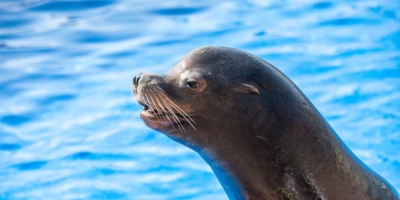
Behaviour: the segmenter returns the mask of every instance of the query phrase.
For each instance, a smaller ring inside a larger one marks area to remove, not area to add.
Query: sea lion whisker
[[[176,115],[174,111],[167,102],[164,98],[163,98],[160,99],[164,102],[164,104],[168,110],[170,114],[170,115],[174,120],[178,126],[180,130],[181,128],[185,131],[181,131],[186,133],[186,131]]]
[[[196,127],[190,122],[190,120],[194,122],[192,123],[195,123],[196,124],[193,119],[188,115],[183,113],[180,110],[179,112],[179,107],[175,106],[171,104],[168,105],[170,106],[176,110],[176,112],[180,113],[179,114],[173,113],[176,115],[180,115],[180,117],[185,119],[195,131],[197,131]],[[165,101],[169,103],[172,101],[167,97],[166,98],[167,100]],[[159,96],[161,99],[162,97],[159,94]],[[158,93],[156,94],[158,95]]]
[[[142,93],[143,95],[143,99],[142,97],[143,103],[143,105],[144,103],[146,107],[147,106],[150,110],[151,106],[148,101],[146,93],[146,91],[147,90],[143,89]]]
[[[195,124],[197,123],[184,111],[171,100],[170,99],[167,95],[166,97],[165,91],[158,87],[161,91],[161,93],[168,101],[169,102],[170,102],[172,107],[173,105],[177,110],[182,112],[181,115],[185,115],[186,116]]]
[[[136,93],[134,89],[133,90],[134,87],[132,85],[132,89],[131,92],[136,95]]]
[[[139,106],[138,101],[136,97],[136,93],[132,90],[131,91],[131,95],[135,97],[134,100],[136,106],[139,111]]]
[[[156,95],[153,91],[154,91],[154,89],[150,89],[150,91],[148,91],[152,94],[150,95],[152,100],[155,105],[156,105],[157,109],[159,109],[161,113],[164,113],[165,109],[164,106],[160,104]],[[152,97],[154,97],[155,101],[154,101]],[[156,102],[157,100],[158,104]]]
[[[166,111],[165,116],[169,119],[170,119],[171,122],[174,126],[175,129],[175,125],[178,126],[179,130],[183,132],[187,132],[186,131],[182,131],[181,127],[179,126],[180,124],[179,120],[175,115],[174,111],[173,110],[169,105],[162,97],[158,95],[160,97],[161,101],[160,104],[161,102],[164,106],[165,105],[166,110],[164,111]],[[175,122],[172,122],[173,121]]]
[[[191,121],[196,124],[192,118],[176,105],[174,105],[172,101],[166,96],[164,95],[165,98],[167,102],[171,103],[172,104],[168,104],[173,108],[175,108],[176,111],[189,123],[192,128],[193,126],[193,128],[196,132],[197,130],[194,126],[190,121]],[[156,94],[158,94],[157,92]],[[159,97],[161,97],[160,95]]]
[[[153,93],[151,89],[150,90],[149,92],[152,94],[149,94],[150,98],[158,112],[157,111],[157,115],[161,117],[165,117],[164,114],[163,115],[165,109],[164,108],[164,107],[156,102],[157,100],[157,98]],[[154,96],[154,100],[153,98]]]
[[[171,106],[175,108],[185,120],[187,120],[188,123],[192,126],[195,131],[197,131],[197,129],[195,127],[190,121],[193,121],[193,123],[195,123],[197,125],[192,118],[186,114],[186,115],[182,113],[179,111],[179,106],[178,108],[175,104],[175,107],[172,103]]]
[[[156,113],[161,112],[162,114],[162,110],[163,109],[159,108],[158,107],[154,100],[153,99],[151,94],[150,94],[149,95],[149,96],[151,100],[151,102],[154,104],[152,104],[154,107],[153,111],[155,111],[155,113],[158,118],[162,118],[164,116],[160,115],[159,115]],[[151,93],[152,92],[150,88],[150,92]]]
[[[183,132],[187,132],[184,130],[183,126],[181,127],[180,125],[182,124],[178,121],[180,120],[175,116],[173,109],[170,108],[168,104],[166,104],[166,102],[162,99],[160,99],[164,101],[164,104],[167,109],[167,110],[169,114],[170,115],[166,115],[166,117],[168,117],[176,123],[172,123],[175,124],[176,124],[182,133]],[[183,131],[182,129],[183,128]]]
[[[153,91],[155,90],[151,89],[150,90],[151,95],[152,93],[152,98],[153,96],[155,100],[154,103],[159,106],[158,107],[160,110],[161,115],[160,113],[160,115],[167,117],[169,112],[168,112],[163,104],[161,104],[157,96]]]
[[[161,114],[158,114],[158,112],[160,112],[162,113],[164,109],[157,106],[157,105],[152,97],[152,95],[146,92],[145,95],[146,99],[148,102],[150,108],[155,117],[157,117],[159,119],[165,118],[166,119],[170,122],[175,130],[176,130],[174,124],[169,117],[169,116]],[[151,88],[149,92],[152,93]],[[157,122],[153,120],[151,120],[154,122]],[[178,121],[174,122],[176,123],[178,123]]]
[[[175,122],[176,120],[176,123],[179,128],[180,130],[181,128],[181,131],[186,133],[186,131],[179,119],[176,115],[173,109],[164,101],[164,102],[166,106],[170,112],[169,113],[170,115],[169,116],[174,119]]]
[[[186,133],[186,130],[185,129],[179,120],[179,119],[175,114],[173,111],[172,107],[171,109],[167,104],[165,104],[168,108],[170,110],[170,114],[169,117],[170,117],[177,123],[175,123],[181,131],[182,133]]]
[[[165,108],[160,102],[156,95],[153,93],[153,89],[152,88],[150,92],[154,95],[155,100],[157,101],[159,106],[161,109],[160,111],[164,113],[166,109]],[[165,114],[161,116],[163,117],[169,121],[172,125],[174,129],[175,131],[176,129],[174,123],[174,121],[173,123],[170,116],[166,114]]]
[[[176,108],[179,113],[184,116],[188,117],[192,122],[196,124],[196,122],[184,111],[178,106],[174,103],[173,102],[173,101],[164,94],[163,94],[166,98],[168,102],[169,102],[172,107]]]
[[[144,92],[145,92],[144,89],[143,89],[140,94],[141,100],[144,104],[145,103]],[[144,105],[143,104],[139,102],[143,107]]]
[[[147,97],[147,92],[144,88],[143,93],[144,97],[143,99],[145,106],[146,109],[146,106],[149,111],[151,110],[155,111],[154,110],[153,106],[149,100],[148,95]]]
[[[162,116],[158,114],[158,110],[150,94],[146,93],[145,95],[149,104],[149,110],[150,108],[149,112],[153,114],[155,116],[160,119],[162,118]]]

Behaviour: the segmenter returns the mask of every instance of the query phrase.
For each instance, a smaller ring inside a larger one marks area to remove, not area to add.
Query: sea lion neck
[[[277,112],[273,114],[269,111],[269,118],[257,119],[261,121],[269,121],[273,124],[270,126],[259,126],[256,124],[249,126],[236,126],[234,130],[227,127],[223,129],[229,133],[221,138],[215,138],[200,148],[199,153],[212,168],[227,193],[231,199],[245,199],[249,198],[264,197],[261,199],[280,199],[284,193],[293,193],[293,191],[287,191],[291,185],[300,183],[304,185],[308,182],[315,182],[315,177],[306,177],[307,172],[314,173],[314,168],[306,163],[315,163],[315,160],[323,160],[327,152],[333,152],[333,147],[324,143],[320,135],[313,135],[311,131],[322,132],[330,128],[325,126],[317,127],[307,127],[316,121],[304,121],[305,117],[300,117],[294,114],[293,118],[298,117],[302,121],[297,121],[288,117],[285,119],[281,119],[282,111],[276,108],[278,105],[273,105]],[[307,189],[311,191],[318,191],[321,186],[316,184]],[[301,156],[304,154],[313,154],[313,157],[309,157]],[[327,149],[322,152],[315,151],[322,148]],[[315,192],[315,196],[323,196],[323,193],[319,194]],[[309,120],[315,120],[312,116],[308,116]],[[314,144],[315,140],[322,142]],[[298,114],[304,114],[304,110]],[[260,115],[256,117],[264,117],[266,116]],[[203,133],[209,136],[211,133]],[[218,133],[212,133],[218,135],[223,135]],[[266,114],[269,109],[265,109]],[[320,164],[319,167],[325,167]],[[219,126],[223,126],[222,122]],[[302,174],[299,176],[294,174]]]
[[[361,199],[375,199],[380,195],[379,188],[370,188],[369,184],[379,185],[386,188],[389,199],[395,199],[389,191],[391,186],[383,180],[377,179],[371,179],[370,174],[375,174],[370,169],[361,163],[344,144],[329,125],[318,112],[307,112],[308,109],[313,109],[313,105],[306,103],[304,109],[292,110],[291,115],[281,120],[282,111],[277,111],[275,120],[269,118],[268,120],[275,121],[281,125],[257,127],[253,129],[250,127],[236,126],[236,129],[228,129],[231,137],[215,138],[197,151],[212,168],[230,199],[343,199],[343,197],[352,197],[349,199],[358,199],[355,197],[364,197]],[[240,135],[245,137],[232,137]]]

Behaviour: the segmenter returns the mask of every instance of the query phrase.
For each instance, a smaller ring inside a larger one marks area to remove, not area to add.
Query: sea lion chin
[[[365,165],[351,152],[304,94],[298,89],[296,85],[274,66],[251,54],[231,48],[221,47],[202,47],[192,51],[164,75],[144,73],[135,76],[133,80],[133,90],[138,101],[144,108],[140,115],[147,126],[165,134],[172,139],[193,149],[210,165],[230,199],[400,199],[399,194],[389,183]]]

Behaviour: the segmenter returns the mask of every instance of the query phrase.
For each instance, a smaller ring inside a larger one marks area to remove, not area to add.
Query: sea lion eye
[[[189,81],[185,84],[187,84],[187,88],[188,87],[191,89],[197,89],[199,87],[199,83],[195,81]]]

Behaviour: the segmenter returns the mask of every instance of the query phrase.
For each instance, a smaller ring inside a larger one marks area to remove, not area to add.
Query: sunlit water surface
[[[131,92],[131,80],[134,75],[140,72],[164,73],[193,48],[208,45],[216,45],[234,47],[254,54],[277,66],[293,80],[311,100],[354,153],[364,162],[400,190],[400,0],[374,1],[298,1],[231,1],[227,2],[205,1],[83,1],[2,0],[0,6],[0,199],[228,199],[208,165],[193,151],[146,127],[141,120]]]

